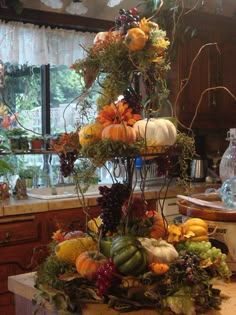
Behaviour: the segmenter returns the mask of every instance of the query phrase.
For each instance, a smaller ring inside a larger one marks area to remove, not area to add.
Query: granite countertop
[[[231,315],[236,313],[236,279],[232,278],[231,282],[227,283],[220,281],[216,281],[215,287],[220,289],[223,300],[222,301],[221,310],[212,310],[204,314],[207,315]],[[32,272],[28,273],[14,276],[10,276],[8,279],[8,289],[16,295],[18,295],[31,302],[34,296],[38,292],[34,285],[34,281],[36,273]],[[108,308],[107,305],[93,304],[88,304],[83,311],[83,315],[97,315],[101,314],[108,315],[119,315],[116,311]],[[157,315],[157,311],[146,310],[142,310],[127,313],[130,315]]]
[[[8,198],[10,199],[0,201],[0,218],[5,216],[20,215],[25,214],[45,212],[55,210],[60,210],[78,208],[83,207],[80,199],[76,197],[70,198],[47,200],[37,199],[32,197],[28,197],[28,199],[22,200],[17,200],[12,197]],[[146,200],[150,200],[155,199],[164,198],[166,191],[162,190],[162,186],[155,186],[153,187],[149,187],[145,192],[145,196]],[[209,188],[209,184],[203,183],[196,183],[192,185],[192,193],[199,193],[203,192],[207,188]],[[166,197],[175,197],[180,191],[173,185],[168,189]],[[96,206],[96,200],[97,196],[90,196],[85,198],[86,206]],[[136,191],[135,193],[141,193]]]

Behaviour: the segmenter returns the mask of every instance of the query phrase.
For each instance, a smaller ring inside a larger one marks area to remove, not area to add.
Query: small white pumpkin
[[[168,264],[175,260],[179,255],[174,246],[166,241],[162,239],[157,240],[153,238],[138,238],[142,245],[145,249],[147,253],[147,257],[148,261],[149,264],[157,262],[161,263],[165,263]]]
[[[150,143],[153,145],[159,146],[172,145],[176,142],[177,132],[175,125],[169,120],[168,119],[160,118],[151,118],[149,119],[143,119],[136,122],[133,126],[133,127],[136,131],[138,135],[138,137],[140,137],[146,141],[147,145]]]
[[[111,31],[113,32],[109,31],[111,32],[101,32],[97,33],[94,39],[94,42],[92,43],[96,44],[98,40],[103,41],[105,41],[106,37],[110,35],[113,38],[117,38],[117,40],[119,39],[121,35],[120,31]]]

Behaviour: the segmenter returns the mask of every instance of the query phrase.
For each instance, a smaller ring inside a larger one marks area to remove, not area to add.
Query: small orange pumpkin
[[[108,138],[114,141],[122,141],[126,143],[133,143],[136,139],[136,134],[135,130],[131,127],[124,124],[113,124],[104,128],[101,135],[102,139],[104,139]]]
[[[150,268],[155,274],[160,275],[165,273],[169,270],[169,266],[167,264],[163,263],[155,262],[156,263],[151,263],[149,266]]]
[[[96,272],[98,269],[107,259],[104,255],[96,251],[85,251],[78,256],[75,263],[77,272],[83,277],[91,281],[95,278]]]
[[[124,42],[127,48],[131,51],[137,51],[142,50],[145,46],[147,41],[147,37],[145,33],[139,28],[133,28],[129,29],[125,37],[125,38]]]
[[[150,210],[145,212],[145,216],[153,220],[153,224],[149,234],[150,234],[150,237],[153,238],[158,239],[164,237],[166,233],[167,229],[167,224],[158,212],[154,210]]]

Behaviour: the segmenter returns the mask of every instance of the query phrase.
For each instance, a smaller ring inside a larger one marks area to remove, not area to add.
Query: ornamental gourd
[[[192,240],[193,241],[208,241],[208,227],[207,223],[203,220],[199,218],[191,218],[184,222],[182,228],[184,237],[186,237]]]
[[[102,125],[101,125],[97,123],[93,123],[83,126],[79,132],[79,141],[81,146],[83,146],[91,144],[101,139],[101,136],[103,128]]]
[[[131,143],[135,142],[136,138],[136,133],[133,127],[128,126],[124,124],[113,124],[104,128],[102,132],[101,138],[104,139],[108,138],[114,141],[122,141],[126,143]]]
[[[162,218],[158,212],[153,210],[150,210],[145,212],[145,216],[151,220],[152,222],[152,226],[150,229],[149,234],[151,238],[158,239],[164,237],[167,231],[167,225],[163,218]]]
[[[147,266],[147,255],[145,250],[140,243],[137,238],[128,235],[124,235],[118,237],[113,240],[111,247],[110,253],[114,263],[117,268],[122,274],[127,275],[138,275],[143,272],[144,272]]]
[[[130,29],[129,29],[125,37],[125,41],[124,42],[127,47],[130,51],[137,51],[142,50],[145,46],[148,38],[146,34],[139,28],[132,28]]]
[[[173,145],[176,141],[177,135],[177,131],[175,126],[170,120],[162,118],[152,118],[148,119],[143,119],[136,122],[133,127],[136,131],[139,137],[145,140],[147,146],[151,143],[153,144],[151,145],[162,146],[169,146]]]
[[[174,246],[166,241],[161,239],[157,240],[158,239],[148,238],[139,238],[139,240],[146,251],[148,256],[148,262],[149,264],[158,262],[160,263],[164,263],[168,264],[174,261],[179,255]]]
[[[78,256],[75,263],[77,272],[83,277],[91,281],[95,278],[96,272],[101,265],[107,260],[105,256],[97,251],[85,251]]]

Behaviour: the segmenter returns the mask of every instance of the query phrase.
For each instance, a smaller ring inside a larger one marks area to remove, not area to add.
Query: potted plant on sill
[[[6,177],[6,182],[5,180],[1,182],[0,183],[0,200],[4,200],[10,197],[9,189],[9,185],[6,175],[13,172],[13,168],[12,165],[3,159],[0,159],[0,176],[2,177]]]
[[[5,131],[5,135],[8,140],[9,140],[10,148],[12,152],[27,152],[29,149],[29,141],[27,137],[27,131],[21,128],[12,128],[14,129],[7,130]]]
[[[19,175],[20,179],[24,180],[27,188],[32,188],[33,186],[34,180],[37,175],[39,172],[39,167],[32,166],[28,166],[30,167],[20,169],[19,171]]]
[[[30,137],[30,146],[32,151],[38,151],[42,150],[44,142],[44,137],[41,135],[39,135],[35,134]]]

